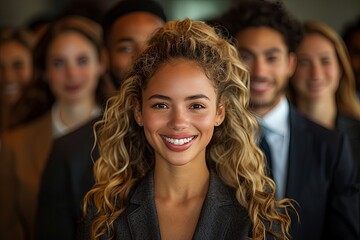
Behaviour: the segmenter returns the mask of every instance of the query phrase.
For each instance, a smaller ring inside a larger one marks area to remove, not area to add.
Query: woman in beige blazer
[[[42,172],[44,168],[54,139],[72,131],[101,114],[102,96],[102,81],[100,81],[105,69],[103,62],[102,45],[101,39],[102,35],[100,26],[91,20],[72,16],[54,22],[39,41],[34,54],[34,84],[22,101],[26,101],[34,107],[31,114],[35,117],[31,122],[21,126],[5,134],[3,140],[1,148],[0,171],[0,239],[34,239],[34,228],[37,199]],[[28,99],[32,99],[30,103]]]

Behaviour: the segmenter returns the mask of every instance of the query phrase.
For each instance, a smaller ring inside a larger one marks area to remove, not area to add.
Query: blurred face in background
[[[251,95],[251,106],[254,112],[261,116],[272,110],[280,101],[285,94],[285,88],[287,87],[288,79],[293,73],[295,66],[295,55],[288,52],[288,48],[281,33],[271,28],[265,27],[249,27],[239,32],[236,37],[241,58],[248,67],[251,75],[250,87]]]
[[[21,96],[23,92],[24,87],[29,84],[32,78],[33,68],[32,59],[32,55],[31,51],[20,43],[16,41],[7,41],[0,44],[0,83],[2,86],[3,91],[2,94],[6,105],[12,106],[18,101]]]
[[[291,81],[295,89],[297,96],[297,100],[301,99],[309,101],[315,101],[322,98],[335,98],[335,94],[338,88],[341,75],[341,71],[337,55],[333,44],[326,38],[319,34],[312,33],[314,34],[307,34],[302,41],[296,53],[297,53],[298,61],[295,73]]]
[[[95,94],[99,79],[103,69],[100,63],[98,54],[95,45],[83,35],[74,31],[69,31],[59,35],[53,40],[49,46],[46,62],[46,76],[52,91],[55,97],[57,102],[68,104],[84,101],[94,101],[95,97]]]
[[[158,17],[149,13],[143,12],[134,12],[125,15],[116,20],[113,25],[106,42],[110,61],[110,70],[117,79],[116,80],[121,82],[125,75],[129,70],[135,57],[146,47],[146,42],[154,32],[157,29],[165,23]]]

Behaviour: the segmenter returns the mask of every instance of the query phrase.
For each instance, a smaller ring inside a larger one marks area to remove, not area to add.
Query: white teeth
[[[186,138],[180,139],[176,139],[165,137],[163,137],[166,141],[175,145],[183,145],[189,142],[195,138],[193,137]]]
[[[269,85],[267,82],[259,82],[253,81],[255,82],[251,82],[251,87],[253,90],[262,91],[266,89]]]

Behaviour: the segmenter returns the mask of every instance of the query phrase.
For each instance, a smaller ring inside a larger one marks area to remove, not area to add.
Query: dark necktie
[[[272,164],[271,151],[268,143],[264,135],[262,135],[259,146],[261,148],[264,153],[266,157],[266,165],[267,175],[271,178],[273,179],[272,168],[271,170]]]

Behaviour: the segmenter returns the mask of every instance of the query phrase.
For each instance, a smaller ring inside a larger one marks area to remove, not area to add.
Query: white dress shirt
[[[273,110],[266,114],[263,118],[258,118],[261,125],[268,143],[271,151],[272,165],[271,167],[275,183],[276,183],[276,198],[280,199],[284,198],[286,189],[287,176],[288,164],[288,158],[290,137],[289,110],[289,104],[286,98],[284,96],[280,102]]]

